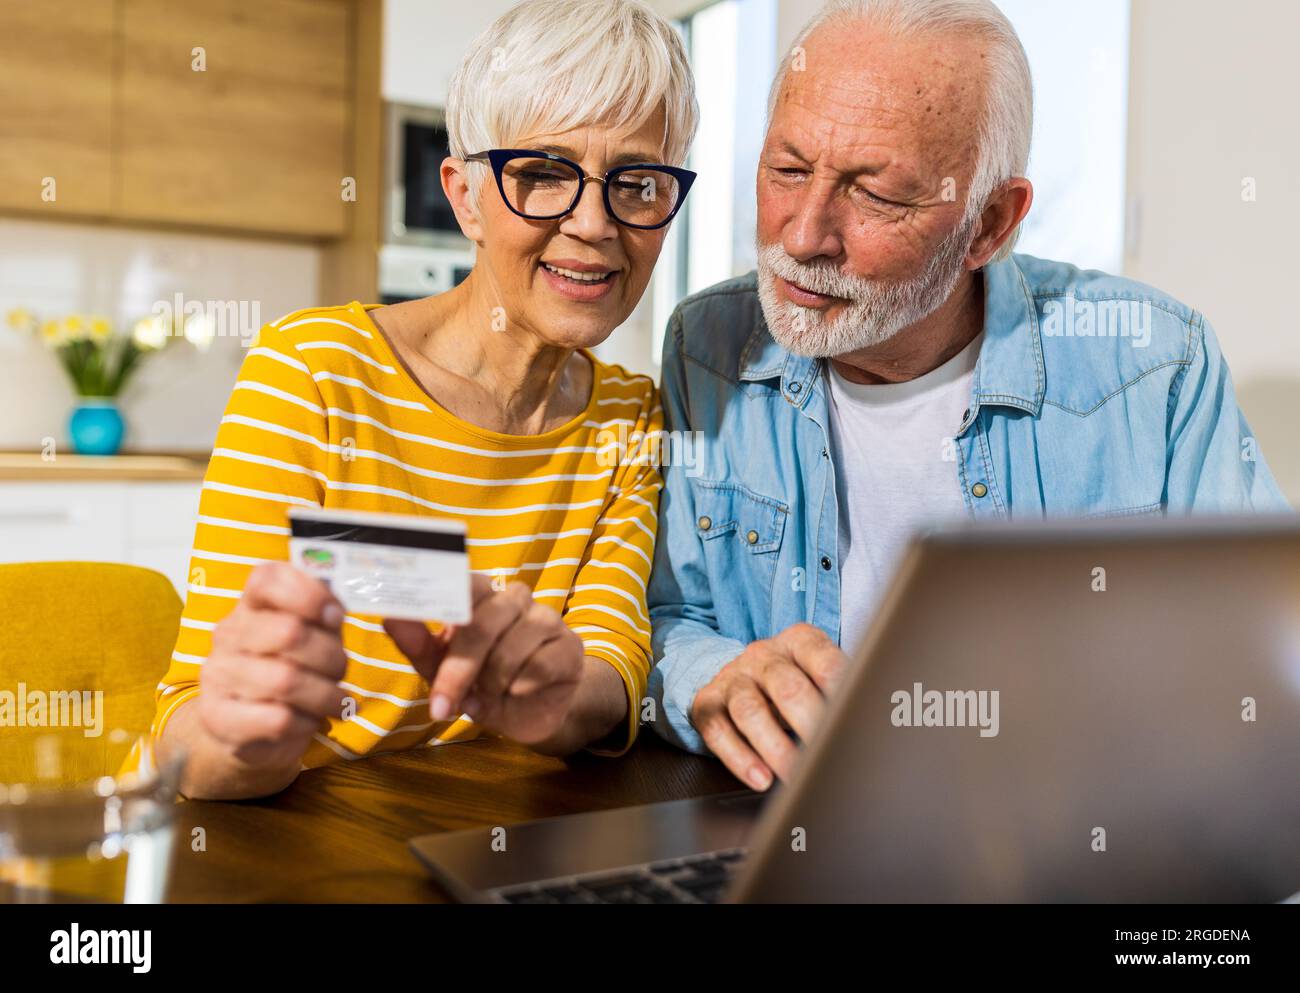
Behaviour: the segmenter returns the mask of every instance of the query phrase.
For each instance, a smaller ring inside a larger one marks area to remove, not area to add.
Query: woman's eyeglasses
[[[487,161],[492,167],[499,190],[508,208],[517,215],[531,220],[552,220],[566,216],[576,208],[588,181],[601,182],[605,209],[615,221],[628,227],[646,230],[661,228],[669,223],[680,208],[697,174],[689,170],[658,164],[633,164],[613,168],[602,177],[588,176],[577,163],[557,155],[541,151],[514,149],[494,149],[465,156],[467,161]]]

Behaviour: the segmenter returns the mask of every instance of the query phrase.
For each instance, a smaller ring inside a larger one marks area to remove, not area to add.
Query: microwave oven
[[[387,210],[385,242],[392,244],[431,246],[453,251],[471,249],[471,244],[461,233],[451,205],[443,191],[440,176],[440,164],[450,154],[444,112],[436,107],[390,102],[386,106],[386,196]]]
[[[474,263],[474,244],[461,233],[451,206],[441,187],[440,164],[450,154],[443,112],[437,107],[391,102],[386,105],[386,217],[384,243],[379,252],[379,287],[381,302],[390,304],[445,292],[465,279]]]

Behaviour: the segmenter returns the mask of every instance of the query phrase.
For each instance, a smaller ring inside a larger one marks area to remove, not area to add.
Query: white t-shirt
[[[974,371],[983,337],[982,332],[965,349],[941,366],[916,379],[898,384],[862,385],[846,381],[828,361],[831,426],[839,512],[838,532],[841,592],[841,646],[851,655],[865,634],[911,536],[917,531],[966,514],[957,477],[956,449],[952,442],[969,405]]]

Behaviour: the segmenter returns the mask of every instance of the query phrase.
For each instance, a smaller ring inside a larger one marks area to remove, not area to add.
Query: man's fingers
[[[727,696],[727,711],[736,728],[776,776],[783,780],[788,779],[797,756],[797,748],[778,723],[772,703],[753,682],[746,682],[730,687]]]
[[[471,622],[458,628],[452,637],[446,653],[435,675],[431,691],[430,713],[434,720],[442,720],[456,712],[480,673],[495,642],[532,603],[531,590],[523,583],[512,583],[505,590],[485,598],[476,604]]]
[[[821,691],[801,668],[793,663],[783,661],[768,665],[759,675],[760,686],[781,717],[803,742],[812,736],[825,707],[825,699]]]
[[[754,789],[764,791],[772,784],[773,772],[750,747],[736,729],[729,715],[721,692],[711,687],[705,687],[697,697],[693,709],[692,722],[710,749],[734,775]]]
[[[268,562],[255,568],[246,581],[240,603],[254,609],[285,611],[335,631],[342,624],[344,613],[342,606],[321,580],[311,577],[285,562]]]
[[[819,628],[808,624],[796,624],[780,633],[776,638],[790,653],[795,663],[810,676],[818,688],[824,693],[830,690],[848,663],[848,658],[836,643]]]

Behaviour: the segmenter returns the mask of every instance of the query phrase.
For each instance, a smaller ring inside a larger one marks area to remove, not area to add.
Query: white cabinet
[[[172,482],[134,481],[78,482],[16,482],[0,483],[0,562],[47,561],[112,561],[139,565],[161,572],[171,580],[183,599],[187,566],[197,512],[200,487],[198,481]]]

